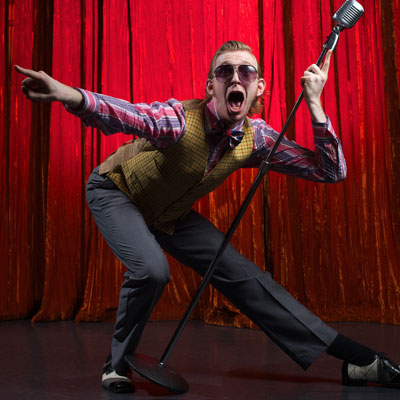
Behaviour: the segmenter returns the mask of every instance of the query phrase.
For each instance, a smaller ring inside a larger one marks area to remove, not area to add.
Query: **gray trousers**
[[[205,218],[193,211],[177,224],[173,236],[149,229],[140,212],[124,193],[118,189],[110,179],[98,174],[97,167],[90,176],[87,186],[87,201],[98,227],[106,241],[114,253],[127,269],[121,289],[116,323],[111,345],[112,365],[117,371],[127,370],[123,357],[135,352],[145,325],[153,309],[169,280],[169,266],[163,250],[201,275],[206,271],[224,238],[224,234]],[[262,270],[243,256],[233,246],[228,245],[211,280],[211,284],[225,296],[258,326],[287,354],[305,370],[335,339],[337,332],[328,326],[291,296],[287,291],[274,281],[269,273]]]

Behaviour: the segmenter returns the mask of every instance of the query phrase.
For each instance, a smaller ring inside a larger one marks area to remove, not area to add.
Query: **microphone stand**
[[[269,171],[271,161],[291,122],[300,104],[304,97],[304,92],[302,91],[284,125],[274,145],[270,151],[266,159],[262,161],[259,167],[258,173],[247,194],[239,210],[227,232],[223,241],[217,253],[208,268],[197,290],[176,329],[164,353],[159,361],[151,357],[141,354],[136,354],[124,357],[125,360],[132,369],[144,377],[174,393],[185,393],[189,388],[187,381],[171,368],[166,366],[166,362],[183,331],[198,301],[206,286],[209,282],[221,257],[230,241],[240,221],[244,214],[265,174]],[[316,64],[319,66],[328,50],[332,50],[336,47],[341,29],[337,24],[329,35]]]

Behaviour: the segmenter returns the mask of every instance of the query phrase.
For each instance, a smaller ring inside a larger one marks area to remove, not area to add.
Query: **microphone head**
[[[364,13],[364,9],[361,4],[354,0],[346,0],[334,15],[333,18],[342,29],[348,28],[352,28],[355,24],[361,17]]]

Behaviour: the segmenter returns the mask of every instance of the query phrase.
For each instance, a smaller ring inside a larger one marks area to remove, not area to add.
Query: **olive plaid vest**
[[[138,154],[122,162],[110,172],[107,175],[138,207],[148,225],[168,234],[173,233],[176,222],[187,214],[195,201],[203,197],[216,188],[233,172],[244,165],[253,151],[253,131],[250,122],[247,118],[243,127],[245,135],[241,143],[233,149],[227,149],[218,163],[206,177],[204,174],[209,155],[210,145],[204,130],[203,109],[185,109],[186,121],[186,132],[179,141],[165,149],[159,150],[147,143]]]

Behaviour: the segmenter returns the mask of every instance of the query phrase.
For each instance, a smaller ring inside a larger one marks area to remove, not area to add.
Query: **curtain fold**
[[[93,168],[131,137],[121,134],[106,137],[96,130],[84,127],[79,120],[66,112],[61,104],[32,104],[21,95],[20,83],[23,78],[12,69],[14,64],[46,71],[61,82],[137,102],[162,101],[172,97],[182,100],[203,97],[209,64],[214,53],[224,41],[234,39],[249,44],[260,61],[267,85],[262,117],[279,132],[301,90],[300,79],[305,69],[316,60],[333,25],[332,16],[343,0],[305,0],[301,2],[277,0],[168,1],[119,0],[6,0],[4,7],[0,7],[0,29],[3,39],[0,43],[0,125],[0,151],[2,156],[0,214],[0,320],[30,318],[34,321],[73,319],[80,321],[114,320],[124,268],[107,247],[91,218],[85,199],[85,183]],[[361,0],[366,12],[354,28],[342,32],[333,58],[328,82],[323,93],[324,108],[342,142],[348,167],[348,179],[338,184],[319,184],[271,173],[264,179],[232,240],[235,246],[262,269],[273,273],[274,278],[310,309],[328,321],[350,320],[400,323],[400,177],[400,108],[400,16],[399,0]],[[255,169],[237,171],[217,190],[195,204],[195,208],[226,232],[257,173]],[[152,319],[180,319],[200,281],[198,275],[170,258],[171,281],[152,315]],[[213,324],[254,327],[247,319],[213,288],[206,289],[193,315]],[[301,105],[287,136],[302,145],[313,148],[310,118],[305,104]]]

